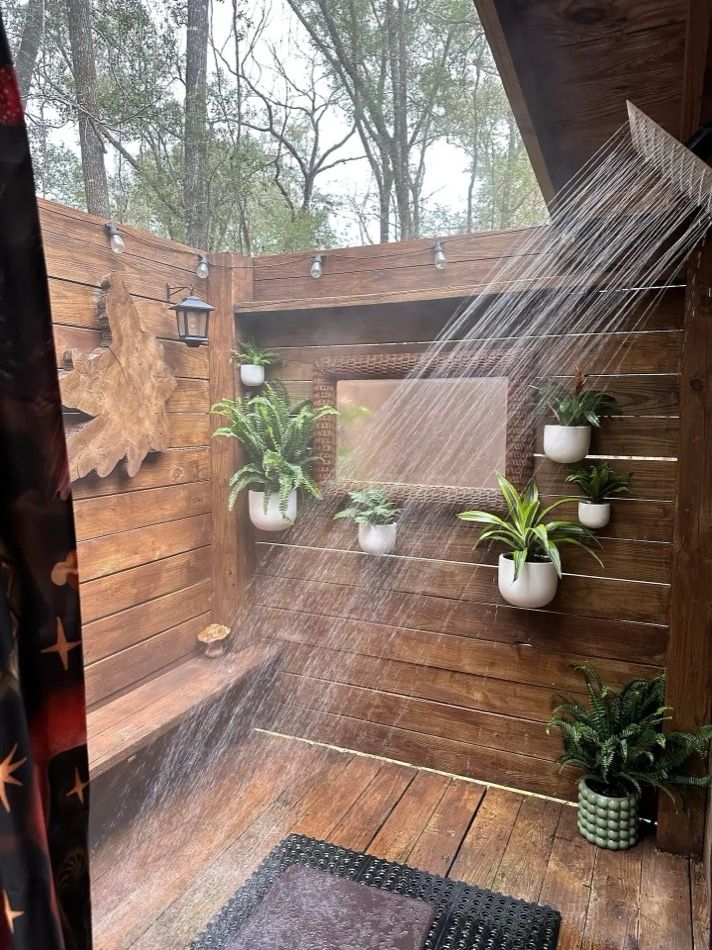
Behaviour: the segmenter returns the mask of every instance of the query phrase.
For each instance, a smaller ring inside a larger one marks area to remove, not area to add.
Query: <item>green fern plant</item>
[[[352,504],[334,515],[334,519],[349,519],[360,525],[390,525],[396,523],[402,510],[394,505],[383,491],[376,489],[365,489],[365,490],[350,492],[348,496]]]
[[[315,410],[308,398],[292,404],[284,386],[278,383],[267,384],[259,394],[237,399],[225,399],[215,404],[210,411],[226,418],[227,424],[216,429],[212,435],[237,439],[243,447],[247,461],[229,480],[230,489],[228,503],[231,511],[239,493],[247,488],[254,486],[265,493],[264,508],[266,512],[270,496],[278,494],[280,513],[285,516],[290,493],[298,488],[315,498],[320,498],[321,494],[311,474],[316,457],[312,453],[314,423],[323,416],[337,414],[333,407],[325,406]]]
[[[526,562],[547,559],[553,563],[558,575],[562,577],[562,566],[559,545],[572,544],[584,549],[601,563],[591,546],[596,540],[594,535],[587,529],[579,524],[563,520],[546,520],[555,509],[574,499],[562,498],[545,507],[542,506],[537,485],[533,480],[522,495],[503,475],[498,475],[499,487],[507,508],[507,517],[503,518],[495,514],[477,510],[461,512],[457,515],[461,520],[486,525],[475,544],[490,540],[500,542],[509,548],[513,556],[516,580]]]
[[[672,790],[688,786],[706,787],[711,783],[710,777],[694,775],[689,768],[689,759],[707,755],[712,734],[712,725],[706,725],[694,732],[662,731],[663,723],[671,718],[672,709],[664,704],[664,674],[652,679],[639,678],[631,680],[618,692],[605,683],[595,667],[586,664],[574,667],[582,676],[589,702],[583,702],[567,697],[556,697],[552,716],[547,726],[547,733],[557,728],[562,736],[564,751],[557,761],[561,767],[572,765],[579,768],[593,790],[603,794],[621,796],[640,791],[646,786],[662,789],[674,799]]]
[[[620,408],[615,398],[611,395],[602,391],[586,389],[586,377],[578,367],[575,374],[574,390],[569,390],[558,384],[548,384],[537,388],[541,404],[552,412],[561,426],[571,426],[590,425],[599,428],[604,417],[619,414]]]
[[[594,504],[601,504],[613,496],[629,492],[632,477],[630,473],[615,472],[606,460],[586,466],[581,466],[567,476],[566,481],[579,487],[585,499]]]
[[[262,348],[251,342],[246,341],[240,344],[240,349],[231,352],[231,357],[237,366],[248,365],[264,366],[266,367],[278,365],[282,362],[278,355],[267,349]]]

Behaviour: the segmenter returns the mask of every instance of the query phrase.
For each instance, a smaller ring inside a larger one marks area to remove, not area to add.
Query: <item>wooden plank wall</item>
[[[359,552],[353,525],[333,521],[323,508],[304,513],[299,524],[282,536],[258,535],[253,593],[257,633],[283,644],[274,727],[346,747],[541,793],[571,797],[571,781],[552,764],[559,742],[543,733],[553,691],[578,686],[569,664],[591,660],[614,685],[637,675],[653,675],[664,666],[668,636],[673,500],[678,436],[679,375],[684,295],[682,288],[668,291],[642,326],[634,318],[618,333],[600,335],[596,356],[586,366],[597,382],[617,394],[625,412],[595,436],[592,453],[607,457],[634,456],[618,464],[634,473],[636,498],[616,503],[610,526],[603,533],[603,570],[581,554],[567,557],[569,572],[551,609],[525,612],[503,604],[496,589],[495,551],[472,550],[473,529],[447,515],[423,531],[417,522],[401,525],[395,557],[375,559]],[[267,312],[259,299],[238,316],[240,332],[276,349],[284,361],[281,374],[295,396],[309,393],[313,361],[324,358],[424,346],[438,335],[453,308],[453,300],[413,305],[377,304]],[[562,469],[538,456],[536,465],[539,484],[549,496],[567,494]],[[267,301],[286,296],[284,289],[261,288],[272,279],[269,269],[255,262],[255,296]],[[295,277],[295,295],[307,294],[308,281]],[[537,354],[541,367],[553,341],[548,339]]]
[[[166,304],[166,285],[195,285],[196,251],[128,228],[122,229],[127,247],[123,256],[111,253],[101,220],[43,200],[40,207],[58,360],[68,347],[90,352],[99,342],[95,301],[101,276],[119,270],[125,279],[144,322],[163,342],[167,360],[179,381],[169,404],[171,440],[169,451],[150,455],[135,478],[129,478],[121,465],[107,478],[88,476],[73,485],[78,543],[88,704],[95,706],[194,653],[197,633],[210,619],[213,586],[211,554],[210,490],[208,348],[190,349],[178,341],[174,316]]]

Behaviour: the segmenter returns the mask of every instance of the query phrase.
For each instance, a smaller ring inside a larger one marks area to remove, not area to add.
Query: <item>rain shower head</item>
[[[633,146],[643,160],[657,171],[660,176],[670,183],[706,212],[712,215],[712,168],[632,103],[628,100],[627,105],[630,128]]]

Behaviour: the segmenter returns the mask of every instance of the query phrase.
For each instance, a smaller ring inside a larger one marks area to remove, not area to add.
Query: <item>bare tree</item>
[[[92,26],[92,12],[90,0],[67,0],[67,23],[70,41],[72,69],[74,79],[80,143],[87,207],[88,212],[107,218],[111,215],[103,143],[100,130],[101,126],[97,89],[98,85]]]
[[[185,121],[184,134],[184,198],[187,242],[199,248],[207,248],[209,237],[209,218],[206,181],[207,153],[207,64],[210,0],[187,0],[187,20]]]
[[[26,103],[30,90],[41,43],[44,35],[45,15],[45,0],[29,0],[25,16],[20,44],[15,61],[15,65],[19,87],[23,102]]]

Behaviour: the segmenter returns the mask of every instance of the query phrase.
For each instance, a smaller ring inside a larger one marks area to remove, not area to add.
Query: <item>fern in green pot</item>
[[[214,431],[215,436],[235,439],[242,445],[247,461],[230,479],[228,505],[232,509],[239,493],[248,488],[250,519],[255,526],[266,531],[279,531],[289,527],[296,520],[298,490],[319,499],[321,494],[312,476],[313,463],[317,460],[312,453],[314,423],[324,416],[337,413],[333,407],[325,406],[315,410],[309,399],[292,404],[282,384],[266,384],[259,394],[243,398],[222,400],[212,407],[212,412],[224,416],[228,422]]]
[[[589,665],[574,667],[582,676],[588,700],[584,702],[567,697],[558,698],[546,731],[557,729],[561,733],[564,751],[557,761],[562,768],[570,765],[580,769],[578,828],[583,837],[600,847],[616,850],[628,849],[637,842],[639,834],[639,800],[645,786],[664,790],[674,799],[675,793],[693,786],[704,787],[710,784],[710,777],[696,775],[690,769],[691,760],[706,756],[712,736],[712,726],[706,725],[695,732],[663,731],[663,723],[671,717],[672,710],[664,703],[664,676],[633,679],[617,691],[605,683],[596,669]]]
[[[477,542],[492,541],[502,543],[508,550],[498,557],[498,586],[503,599],[515,606],[529,608],[540,608],[551,602],[555,596],[562,573],[561,545],[574,545],[585,550],[598,560],[591,547],[596,541],[590,531],[579,524],[552,517],[554,511],[573,499],[561,498],[545,507],[542,503],[536,483],[532,481],[521,495],[504,476],[498,475],[498,483],[507,511],[505,518],[493,513],[476,510],[462,512],[457,516],[462,520],[484,525]]]

